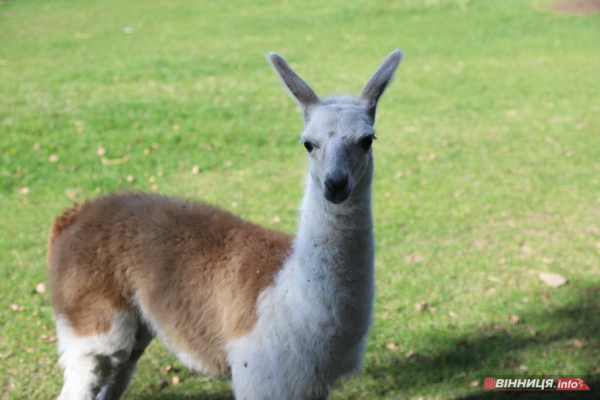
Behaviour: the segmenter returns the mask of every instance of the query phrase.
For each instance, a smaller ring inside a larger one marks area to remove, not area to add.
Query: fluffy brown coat
[[[50,271],[51,300],[56,315],[65,315],[77,336],[90,336],[110,331],[115,313],[139,305],[177,349],[202,360],[211,375],[221,376],[229,370],[221,347],[224,342],[241,336],[250,331],[256,322],[256,302],[259,294],[271,283],[291,249],[291,236],[260,227],[210,205],[143,193],[123,192],[75,205],[56,219],[50,235],[48,260]]]

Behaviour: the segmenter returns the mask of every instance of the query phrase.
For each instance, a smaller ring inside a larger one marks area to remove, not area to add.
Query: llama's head
[[[365,176],[371,174],[373,160],[371,146],[375,136],[374,126],[377,102],[391,80],[403,54],[397,49],[387,57],[366,85],[358,97],[334,97],[321,100],[304,80],[299,77],[279,55],[271,52],[269,59],[272,65],[300,106],[303,113],[305,128],[301,135],[303,144],[309,155],[310,177],[317,186],[322,188],[325,199],[338,205],[349,199],[353,191]]]

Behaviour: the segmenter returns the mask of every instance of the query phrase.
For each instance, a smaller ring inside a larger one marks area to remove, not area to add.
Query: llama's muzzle
[[[342,171],[329,175],[324,181],[324,196],[326,200],[335,204],[340,204],[346,201],[349,197],[352,191],[349,181],[348,174]]]

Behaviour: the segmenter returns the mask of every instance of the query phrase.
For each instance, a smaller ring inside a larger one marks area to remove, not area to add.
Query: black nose
[[[333,203],[338,204],[342,203],[347,200],[350,195],[351,191],[348,184],[348,175],[344,173],[340,173],[331,176],[324,180],[324,195],[327,200]]]
[[[335,193],[336,193],[344,189],[348,182],[348,176],[349,175],[345,174],[342,176],[337,176],[331,177],[325,180],[324,183],[327,189]]]

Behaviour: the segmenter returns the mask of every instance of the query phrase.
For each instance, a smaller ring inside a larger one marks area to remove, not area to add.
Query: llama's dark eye
[[[305,141],[303,142],[304,146],[309,153],[313,150],[314,146],[312,145],[313,144],[307,141]]]
[[[359,142],[360,146],[366,151],[368,151],[370,148],[372,144],[374,137],[375,139],[374,135],[372,136],[370,136],[366,137]]]

